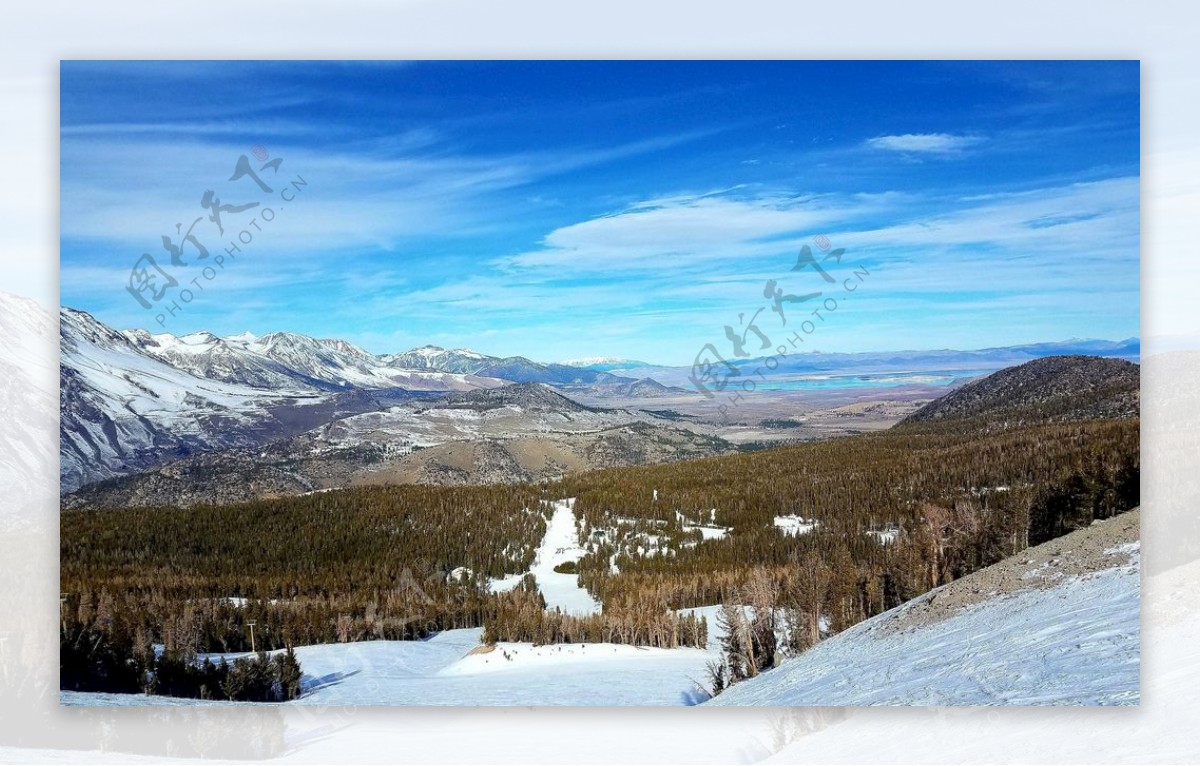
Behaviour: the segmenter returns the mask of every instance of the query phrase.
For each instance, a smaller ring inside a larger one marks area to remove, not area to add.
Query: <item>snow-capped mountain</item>
[[[250,349],[248,342],[219,338],[209,332],[199,332],[179,337],[169,334],[151,334],[143,330],[134,330],[123,333],[140,351],[153,358],[202,378],[276,390],[319,388],[336,388],[325,381],[300,374],[278,361]]]
[[[178,368],[204,378],[277,390],[318,391],[341,391],[351,389],[441,391],[466,390],[502,385],[503,381],[487,380],[449,370],[442,371],[408,367],[385,358],[375,356],[347,341],[338,339],[317,339],[295,333],[276,332],[259,337],[247,332],[222,339],[206,331],[178,337],[170,334],[151,334],[144,330],[133,330],[122,333],[145,353]]]
[[[295,374],[313,381],[330,384],[339,388],[351,387],[384,388],[393,386],[386,375],[379,372],[380,364],[376,357],[345,341],[321,340],[290,332],[273,332],[247,343],[244,348],[249,351],[281,364]]]
[[[633,383],[631,379],[559,365],[543,365],[521,357],[496,358],[465,349],[449,350],[427,345],[404,353],[378,356],[342,339],[320,339],[284,331],[258,336],[248,331],[223,338],[204,330],[183,336],[139,330],[115,331],[85,312],[63,307],[60,311],[60,450],[62,491],[69,491],[96,480],[130,474],[195,453],[231,448],[254,448],[268,440],[291,436],[337,419],[390,406],[383,402],[418,394],[464,392],[501,387],[511,383],[541,383],[563,386]]]
[[[623,378],[598,370],[574,367],[561,364],[542,364],[520,356],[504,357],[487,356],[467,349],[450,350],[428,345],[402,353],[380,357],[381,361],[391,365],[416,369],[470,374],[501,379],[516,383],[540,383],[556,386],[587,386],[606,383],[633,383],[632,379]]]
[[[388,365],[400,368],[418,370],[432,370],[455,373],[468,374],[476,373],[496,359],[467,349],[448,350],[437,346],[427,345],[402,353],[383,356],[379,358]]]
[[[146,339],[113,330],[86,313],[63,307],[60,312],[60,477],[63,491],[88,482],[124,474],[197,451],[256,444],[276,421],[269,409],[282,405],[285,398],[311,404],[325,397],[296,390],[280,391],[200,376],[143,350],[139,343]],[[162,339],[161,344],[176,348],[214,345],[205,338],[193,338],[190,344]]]
[[[608,372],[639,367],[649,367],[649,363],[626,358],[611,356],[593,356],[563,361],[562,365]]]
[[[320,425],[332,418],[378,408],[380,403],[352,395],[356,391],[435,392],[465,391],[502,386],[505,381],[481,376],[395,367],[348,342],[279,332],[258,337],[246,332],[226,339],[204,331],[183,336],[139,330],[115,331],[87,313],[64,307],[60,311],[60,475],[63,492],[90,482],[134,472],[198,452],[235,447],[250,447]]]

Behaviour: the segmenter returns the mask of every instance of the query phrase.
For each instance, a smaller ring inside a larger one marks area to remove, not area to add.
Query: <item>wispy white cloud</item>
[[[612,290],[614,281],[624,288],[653,286],[642,296],[647,303],[675,298],[707,304],[727,302],[732,295],[753,297],[766,279],[778,278],[793,264],[796,251],[818,234],[825,234],[854,256],[886,267],[889,288],[912,302],[974,290],[1000,291],[1117,289],[1132,282],[1136,290],[1139,234],[1138,178],[1131,177],[975,197],[904,194],[832,195],[746,194],[744,189],[657,198],[553,230],[543,238],[542,247],[493,262],[507,277],[487,281],[486,300],[544,306],[553,293],[554,304],[583,307],[597,302],[626,308],[639,300],[635,290]],[[468,284],[456,284],[451,293],[465,298]],[[448,295],[440,289],[420,296],[421,300]],[[539,284],[538,295],[528,293],[530,284]]]
[[[983,137],[970,135],[956,135],[944,133],[935,133],[913,134],[906,134],[878,136],[867,140],[866,146],[873,149],[912,154],[935,155],[950,155],[960,153],[968,148],[982,143]]]
[[[1139,236],[1139,180],[1136,176],[1048,187],[1033,190],[945,200],[925,207],[918,216],[910,214],[890,224],[870,229],[844,229],[836,237],[865,246],[887,247],[958,248],[962,254],[1003,249],[1030,260],[1052,256],[1071,256],[1075,262],[1087,258],[1114,257],[1126,263],[1137,263]]]
[[[285,158],[278,177],[287,181],[301,174],[311,185],[304,215],[275,228],[271,241],[280,249],[315,251],[359,245],[391,249],[404,240],[423,235],[466,234],[510,221],[515,200],[499,194],[555,176],[664,149],[710,134],[706,131],[666,135],[619,144],[501,154],[464,154],[441,142],[433,131],[414,129],[371,140],[363,140],[317,149],[285,140],[268,146],[273,156]],[[86,127],[63,137],[62,237],[129,243],[143,242],[148,250],[177,223],[205,213],[198,203],[205,189],[225,190],[231,204],[247,201],[236,197],[254,188],[229,186],[227,180],[238,156],[249,151],[249,146],[223,141],[173,140],[152,134],[158,130],[170,132],[169,126],[132,125]],[[213,122],[212,134],[224,134],[228,126]],[[260,135],[249,128],[242,135]],[[144,136],[136,133],[154,127]]]
[[[509,269],[553,269],[560,273],[590,273],[669,270],[699,266],[713,261],[738,262],[748,258],[793,250],[807,239],[833,225],[842,225],[893,206],[902,195],[888,194],[856,195],[822,195],[776,192],[749,193],[741,188],[712,193],[665,196],[632,204],[619,211],[555,229],[544,237],[539,248],[498,260],[496,264]]]

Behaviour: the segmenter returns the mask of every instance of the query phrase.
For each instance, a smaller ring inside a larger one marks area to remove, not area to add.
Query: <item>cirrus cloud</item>
[[[920,134],[910,133],[906,134],[878,136],[867,140],[866,144],[869,148],[903,153],[912,153],[938,155],[956,154],[983,141],[981,136],[957,135],[942,133],[926,133]]]

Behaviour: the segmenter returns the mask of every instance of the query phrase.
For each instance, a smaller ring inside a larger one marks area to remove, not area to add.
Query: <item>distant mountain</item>
[[[920,371],[927,372],[962,373],[964,377],[972,377],[1048,356],[1085,355],[1139,361],[1141,353],[1139,338],[1130,338],[1119,341],[1085,339],[966,350],[953,349],[847,353],[812,351],[789,353],[775,358],[768,364],[765,358],[758,357],[742,359],[727,357],[728,363],[739,369],[744,377],[763,375],[769,380],[779,380],[814,374],[859,374]],[[691,367],[646,366],[622,368],[621,374],[632,377],[650,377],[662,384],[694,389],[688,377],[694,373]]]
[[[626,382],[620,382],[595,384],[590,387],[589,393],[607,398],[622,399],[644,399],[695,395],[696,391],[674,386],[666,386],[651,378],[646,377]]]
[[[282,405],[285,398],[298,396],[295,391],[278,393],[242,384],[204,378],[143,350],[137,338],[108,328],[86,313],[64,308],[60,313],[60,474],[63,491],[87,482],[131,472],[197,451],[258,443],[255,434],[272,428],[271,407]]]
[[[964,419],[1022,421],[1034,419],[1057,420],[1077,420],[1136,416],[1139,412],[1140,367],[1128,361],[1080,355],[1046,357],[1002,370],[967,384],[929,403],[905,419],[902,424]]]
[[[579,386],[599,383],[632,382],[631,378],[625,378],[604,372],[555,364],[540,364],[522,357],[510,357],[497,360],[481,369],[477,374],[500,378],[519,383],[542,383],[561,386]]]
[[[965,350],[943,349],[939,350],[850,353],[834,353],[816,352],[792,354],[781,359],[777,372],[873,369],[882,371],[916,369],[920,370],[998,368],[1011,366],[1035,359],[1052,356],[1084,355],[1131,360],[1140,359],[1140,342],[1136,337],[1120,341],[1072,339],[1065,341]],[[741,366],[759,367],[763,360],[743,360],[735,363]]]
[[[475,374],[481,369],[497,359],[466,349],[449,350],[435,346],[428,345],[397,354],[384,355],[379,358],[388,365],[400,368],[419,370],[431,370],[463,374]]]
[[[424,346],[400,354],[386,355],[379,358],[389,364],[414,369],[461,373],[500,379],[516,383],[540,383],[559,386],[577,386],[616,382],[632,382],[632,379],[623,378],[599,370],[582,368],[559,364],[542,364],[520,356],[502,357],[487,356],[467,349],[448,350],[435,346]]]
[[[502,386],[504,381],[474,376],[390,368],[366,352],[343,341],[318,340],[289,333],[275,333],[258,338],[245,334],[224,340],[206,332],[179,337],[137,330],[124,332],[111,329],[87,313],[63,307],[59,314],[60,482],[64,492],[100,479],[128,474],[199,452],[256,445],[318,426],[330,418],[382,407],[375,399],[358,395],[362,390],[390,391],[402,396],[408,392],[438,392]]]
[[[542,384],[515,384],[501,388],[452,393],[432,399],[409,400],[336,418],[298,435],[277,439],[252,449],[238,447],[203,452],[133,474],[93,483],[61,498],[62,508],[125,506],[219,504],[265,497],[297,495],[335,487],[387,483],[464,484],[541,481],[588,469],[653,463],[730,453],[736,449],[705,427],[688,427],[642,411],[586,407]]]
[[[179,337],[168,334],[152,334],[144,330],[133,330],[123,333],[135,347],[146,355],[198,377],[260,388],[303,390],[313,388],[330,390],[338,387],[328,381],[306,375],[290,368],[276,360],[250,350],[249,343],[229,342],[204,331]]]
[[[295,333],[277,332],[257,337],[248,332],[222,339],[205,331],[178,337],[167,333],[152,334],[144,330],[133,330],[122,333],[144,353],[200,377],[268,389],[304,391],[342,391],[352,389],[398,389],[428,391],[463,390],[472,388],[502,385],[504,381],[488,381],[454,373],[396,364],[384,357],[377,357],[346,341],[335,339],[317,339]]]
[[[246,332],[223,338],[204,331],[181,336],[138,329],[119,332],[84,312],[64,307],[60,311],[60,479],[63,492],[85,484],[140,471],[194,454],[234,448],[253,449],[269,440],[293,435],[342,417],[382,409],[409,396],[499,388],[513,383],[557,385],[588,393],[588,387],[632,385],[637,381],[598,371],[553,364],[541,364],[522,357],[496,358],[465,349],[449,350],[429,345],[399,354],[376,356],[343,339],[320,339],[285,331],[259,336]],[[519,389],[508,398],[554,397],[552,390]],[[12,321],[19,321],[24,311],[14,307]]]
[[[178,337],[167,333],[153,334],[141,329],[121,333],[146,354],[202,378],[278,390],[312,391],[375,390],[395,388],[424,391],[451,391],[494,387],[508,383],[541,383],[560,386],[583,386],[614,383],[633,383],[635,379],[616,376],[597,370],[554,364],[542,364],[523,357],[494,357],[466,349],[447,349],[430,345],[395,354],[374,355],[342,339],[318,339],[290,332],[276,332],[259,337],[247,332],[223,339],[205,331]]]
[[[576,413],[597,411],[592,408],[586,407],[558,393],[544,384],[536,383],[523,383],[490,390],[480,390],[447,395],[439,406],[448,409],[471,409],[479,411],[491,410],[503,407],[518,408],[524,411],[572,412]]]
[[[1039,356],[1072,355],[1086,355],[1110,357],[1131,358],[1140,357],[1140,338],[1133,337],[1120,341],[1113,341],[1098,339],[1074,339],[1058,342],[1030,344],[1009,347],[1013,350]]]
[[[610,372],[638,367],[649,367],[648,363],[632,359],[608,356],[594,356],[564,361],[560,364],[568,366],[589,369],[606,372]]]

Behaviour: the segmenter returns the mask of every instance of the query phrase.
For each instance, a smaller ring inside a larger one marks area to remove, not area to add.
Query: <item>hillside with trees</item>
[[[750,614],[729,608],[720,614],[726,661],[714,671],[713,686],[733,683],[773,667],[780,653],[800,651],[834,633],[1034,545],[1139,505],[1139,419],[1135,416],[1098,419],[1061,418],[1060,398],[1051,393],[1063,378],[1051,375],[1043,392],[1029,386],[1014,400],[1009,383],[981,381],[1004,406],[948,407],[942,417],[914,420],[884,432],[672,464],[602,470],[543,484],[451,488],[419,486],[364,487],[231,505],[187,508],[98,508],[62,512],[60,545],[64,648],[82,632],[100,636],[118,655],[142,657],[148,644],[160,643],[174,656],[250,650],[250,622],[255,622],[257,649],[376,639],[414,639],[448,628],[483,626],[485,641],[608,642],[668,647],[705,645],[710,626],[673,610],[724,603],[754,606]],[[527,572],[546,529],[551,500],[573,497],[582,557],[566,567],[604,608],[600,614],[582,618],[545,610],[532,574],[508,592],[494,592],[492,581]],[[1097,379],[1085,411],[1124,412],[1118,404],[1129,394],[1123,368],[1107,384]],[[995,419],[1013,401],[1020,410],[1045,406],[1042,418]]]
[[[905,423],[929,422],[944,419],[985,419],[991,422],[1009,421],[1026,422],[1059,421],[1135,417],[1139,411],[1140,389],[1140,367],[1126,360],[1080,355],[1047,357],[1004,369],[963,386],[933,401],[905,419]]]

